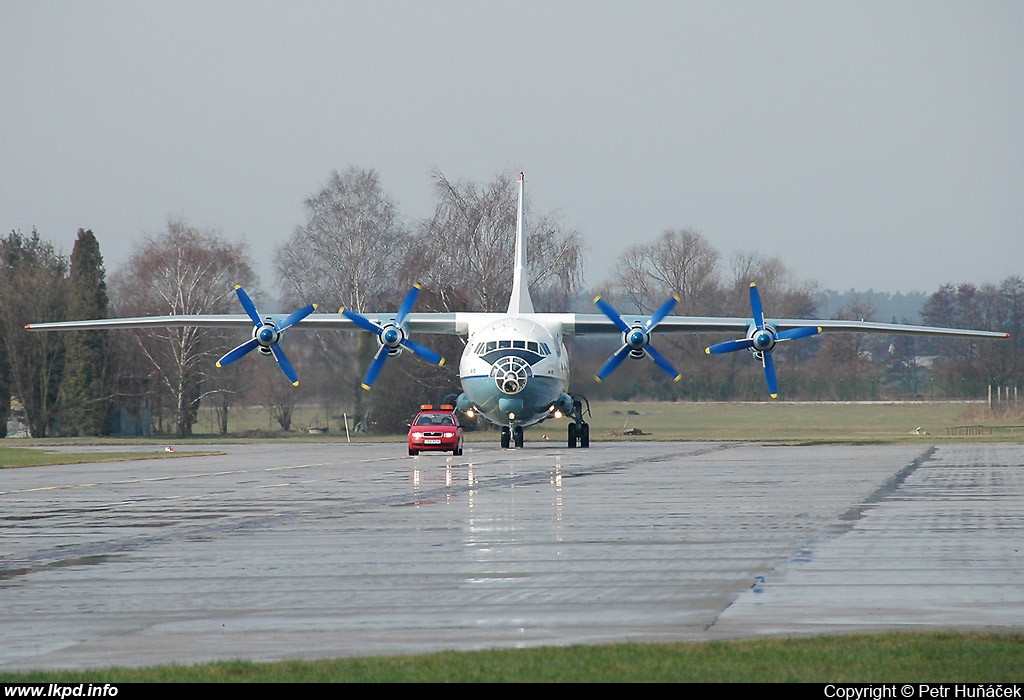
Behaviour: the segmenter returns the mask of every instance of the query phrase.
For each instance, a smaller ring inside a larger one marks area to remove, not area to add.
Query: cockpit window
[[[524,350],[542,356],[548,356],[552,354],[550,347],[544,342],[529,340],[501,340],[499,341],[491,341],[481,342],[474,346],[474,352],[480,356],[484,356],[497,350]]]

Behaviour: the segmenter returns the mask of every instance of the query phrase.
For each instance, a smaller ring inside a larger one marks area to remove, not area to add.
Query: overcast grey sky
[[[434,202],[430,173],[437,168],[450,178],[488,181],[502,171],[527,173],[527,195],[536,211],[558,211],[564,225],[581,230],[587,244],[588,284],[598,285],[626,245],[656,238],[665,228],[696,228],[727,257],[739,250],[780,256],[799,279],[816,280],[823,288],[931,292],[944,282],[997,282],[1024,269],[1024,3],[1017,0],[802,2],[530,2],[355,2],[296,0],[285,2],[71,2],[0,0],[0,227],[28,232],[34,227],[69,254],[79,226],[96,231],[110,273],[124,261],[142,232],[158,232],[171,215],[248,242],[269,290],[272,253],[304,219],[303,199],[325,184],[331,169],[373,167],[408,221],[429,216]]]

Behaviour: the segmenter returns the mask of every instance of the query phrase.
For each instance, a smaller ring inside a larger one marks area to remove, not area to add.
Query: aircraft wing
[[[243,328],[249,330],[253,328],[253,322],[247,314],[194,314],[115,318],[27,324],[26,329],[32,331],[108,330],[121,329],[148,329],[174,327],[224,328]],[[466,334],[470,318],[481,314],[427,313],[412,313],[407,316],[406,321],[413,332],[434,334]],[[314,313],[304,318],[301,323],[302,329],[345,330],[360,330],[359,326],[348,317],[341,314]],[[366,318],[383,322],[394,318],[395,313],[363,313]],[[264,317],[275,324],[286,318],[287,314],[269,314]]]
[[[823,332],[847,332],[957,337],[1008,338],[1010,334],[1003,332],[858,321],[823,319],[766,319],[766,323],[779,331],[808,327],[818,327]],[[744,334],[755,325],[753,318],[733,317],[700,317],[666,316],[657,325],[657,332],[674,333],[719,333]],[[572,314],[563,327],[566,334],[576,335],[621,333],[620,329],[612,320],[601,314]],[[649,315],[625,315],[621,317],[626,326],[643,325],[650,319]]]
[[[240,314],[229,314],[227,315],[174,315],[115,318],[27,324],[25,328],[30,331],[108,330],[113,329],[144,329],[176,327],[229,328],[252,328],[253,324],[248,316]]]
[[[33,331],[144,329],[187,326],[205,328],[252,328],[253,322],[246,314],[222,314],[218,315],[175,315],[117,318],[28,324],[25,329]],[[848,332],[958,337],[1008,338],[1009,334],[1002,332],[858,321],[822,319],[766,319],[767,323],[780,331],[809,326],[821,328],[822,332]],[[471,328],[501,317],[504,314],[460,313],[411,313],[405,319],[411,331],[429,334],[466,335]],[[665,316],[656,327],[659,332],[676,333],[721,333],[744,334],[754,325],[753,318]],[[602,314],[534,314],[538,317],[552,316],[566,335],[613,334],[622,332],[615,323]],[[341,314],[314,313],[305,318],[300,325],[305,329],[338,330],[355,330],[359,328],[351,319]],[[646,323],[651,317],[647,315],[623,315],[622,320],[629,326]],[[394,313],[366,313],[364,317],[384,322],[394,317]],[[284,318],[284,313],[266,316],[276,322]]]

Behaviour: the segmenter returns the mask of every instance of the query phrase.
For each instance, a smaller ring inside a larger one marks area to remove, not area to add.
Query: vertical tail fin
[[[519,191],[517,217],[514,266],[512,291],[508,309],[508,314],[533,313],[534,309],[528,288],[528,281],[526,273],[526,251],[523,227],[523,201],[524,173],[521,172],[519,178]]]

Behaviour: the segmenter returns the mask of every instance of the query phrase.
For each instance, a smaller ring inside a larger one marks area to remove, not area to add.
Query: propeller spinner
[[[223,356],[216,364],[218,368],[228,365],[258,348],[265,354],[273,354],[281,369],[294,386],[298,386],[299,382],[296,374],[289,360],[279,345],[283,332],[308,316],[318,307],[314,303],[294,312],[277,324],[262,318],[248,295],[240,285],[236,285],[235,290],[241,304],[254,325],[252,338],[233,349]]]
[[[643,324],[627,325],[618,313],[606,300],[599,296],[593,300],[601,310],[623,333],[623,346],[611,356],[596,374],[595,379],[600,383],[615,370],[627,356],[637,359],[647,356],[651,358],[659,368],[675,381],[679,381],[682,376],[665,357],[650,344],[651,332],[663,320],[679,301],[679,296],[674,296],[668,300]]]
[[[749,350],[762,361],[770,396],[774,399],[778,397],[778,383],[771,352],[778,342],[811,336],[821,332],[821,327],[808,326],[795,328],[779,332],[765,323],[762,303],[755,283],[751,283],[749,291],[754,324],[748,333],[748,337],[744,339],[728,341],[710,346],[706,350],[706,354],[723,354],[745,349]]]
[[[347,317],[361,328],[376,335],[380,346],[365,376],[362,386],[365,390],[370,390],[389,355],[396,354],[402,349],[407,349],[415,355],[426,361],[439,366],[444,365],[444,359],[434,351],[409,339],[403,325],[417,298],[420,288],[420,284],[415,284],[409,291],[403,301],[395,318],[382,326],[353,311],[342,307],[339,312]]]

